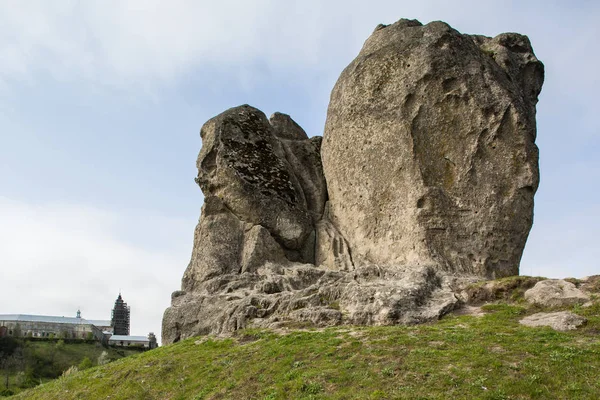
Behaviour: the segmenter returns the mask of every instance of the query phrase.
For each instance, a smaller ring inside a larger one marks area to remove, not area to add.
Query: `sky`
[[[190,259],[193,233],[204,197],[195,182],[195,161],[201,145],[199,129],[206,120],[230,107],[249,103],[269,115],[277,110],[289,114],[311,135],[322,135],[330,91],[342,70],[358,53],[363,43],[378,23],[390,24],[401,18],[413,18],[425,23],[441,19],[461,32],[494,36],[505,31],[528,34],[538,58],[545,63],[546,77],[537,110],[541,184],[535,198],[535,221],[521,263],[521,274],[560,277],[600,274],[600,126],[599,119],[600,2],[594,1],[336,1],[308,0],[206,1],[108,0],[66,1],[0,0],[0,266],[1,314],[33,314],[74,316],[79,307],[84,318],[108,319],[119,291],[131,308],[131,334],[160,333],[162,317]]]

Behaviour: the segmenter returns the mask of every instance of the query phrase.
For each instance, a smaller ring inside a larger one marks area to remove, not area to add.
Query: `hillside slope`
[[[591,307],[574,306],[569,309],[589,319],[587,325],[575,331],[562,333],[546,328],[529,328],[519,325],[518,319],[541,309],[521,304],[498,303],[483,305],[483,315],[449,315],[437,323],[406,327],[338,327],[321,330],[299,330],[284,332],[245,330],[230,338],[194,338],[67,376],[20,394],[17,399],[372,399],[594,399],[600,398],[600,305],[596,300]]]
[[[44,382],[57,378],[72,366],[76,366],[82,369],[116,360],[130,355],[140,353],[139,349],[128,349],[106,348],[94,341],[66,340],[16,339],[9,337],[0,338],[0,369],[2,380],[0,387],[0,396],[6,396],[11,393],[19,392],[24,388],[32,387]]]

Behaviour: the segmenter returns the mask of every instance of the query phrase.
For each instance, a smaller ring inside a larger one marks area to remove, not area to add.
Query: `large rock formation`
[[[538,151],[536,146],[535,107],[543,79],[543,66],[535,57],[527,37],[517,34],[502,34],[494,38],[461,34],[443,22],[435,22],[425,25],[413,20],[401,20],[390,26],[379,26],[366,42],[358,56],[342,73],[331,94],[322,149],[323,164],[328,186],[330,219],[348,242],[355,262],[383,265],[408,265],[435,264],[450,272],[470,273],[489,278],[515,275],[533,219],[533,197],[538,185]]]
[[[344,70],[332,94],[321,152],[321,137],[310,138],[288,115],[275,113],[269,121],[263,113],[247,105],[233,108],[206,122],[201,130],[203,145],[198,158],[198,182],[206,198],[195,234],[192,258],[182,280],[182,290],[175,292],[163,320],[163,342],[168,343],[197,334],[230,332],[247,326],[268,327],[302,323],[318,325],[419,323],[437,318],[461,304],[456,294],[461,282],[516,274],[533,215],[533,198],[538,182],[537,151],[535,144],[535,105],[543,78],[543,65],[536,59],[526,36],[505,33],[494,38],[462,35],[440,21],[423,26],[417,21],[402,20],[390,26],[377,28],[354,61]]]

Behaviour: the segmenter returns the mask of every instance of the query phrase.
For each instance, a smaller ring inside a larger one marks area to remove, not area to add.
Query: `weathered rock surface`
[[[526,301],[530,303],[548,307],[570,306],[577,304],[583,304],[589,301],[590,297],[585,293],[579,289],[572,283],[559,279],[547,279],[539,282],[530,289],[525,292],[524,296]]]
[[[487,278],[496,278],[518,274],[518,266],[533,219],[533,197],[538,185],[538,150],[534,142],[536,136],[535,107],[543,79],[543,66],[534,55],[528,37],[512,33],[502,34],[494,38],[461,34],[443,22],[434,22],[424,25],[414,20],[401,20],[390,26],[380,25],[365,43],[357,58],[343,72],[331,94],[322,148],[323,165],[328,186],[331,221],[347,241],[355,263],[385,265],[437,265],[446,271],[475,274]]]
[[[520,324],[531,327],[548,326],[558,331],[564,331],[573,330],[583,325],[587,322],[586,318],[580,316],[566,311],[560,311],[562,312],[544,313],[544,312],[531,315],[520,320]]]
[[[164,314],[162,335],[164,343],[171,343],[197,334],[222,334],[248,327],[265,327],[274,328],[293,325],[326,326],[342,324],[371,325],[414,324],[435,320],[459,306],[460,302],[454,294],[454,288],[458,283],[456,278],[437,273],[434,268],[428,267],[405,271],[391,270],[374,266],[361,267],[350,273],[328,270],[308,264],[289,263],[284,265],[267,262],[254,272],[224,274],[204,282],[192,292],[177,292],[173,294],[171,307]]]
[[[309,136],[289,115],[276,113],[268,120],[262,112],[248,105],[232,108],[206,122],[200,131],[203,143],[197,162],[197,182],[206,196],[195,234],[191,260],[182,280],[182,290],[175,292],[163,319],[163,343],[170,343],[196,334],[222,334],[246,327],[274,327],[306,323],[319,326],[342,324],[412,324],[436,319],[462,304],[458,294],[465,283],[483,278],[515,275],[532,220],[533,198],[538,182],[537,151],[535,144],[535,106],[543,77],[543,66],[534,56],[527,38],[517,34],[505,34],[492,38],[462,35],[440,21],[423,26],[417,21],[402,20],[390,26],[377,29],[367,41],[358,57],[345,69],[332,93],[324,139]]]

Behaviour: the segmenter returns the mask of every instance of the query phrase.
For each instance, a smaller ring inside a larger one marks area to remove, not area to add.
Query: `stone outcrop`
[[[192,335],[227,333],[245,327],[273,327],[302,324],[322,326],[341,324],[409,324],[435,320],[461,304],[458,293],[465,282],[518,274],[518,264],[533,218],[533,197],[538,184],[537,148],[535,144],[535,105],[543,78],[543,65],[536,59],[526,36],[506,33],[493,38],[460,34],[441,21],[422,26],[418,21],[401,20],[391,26],[377,28],[354,61],[343,72],[332,93],[323,139],[309,136],[289,115],[276,113],[269,119],[260,111],[247,105],[232,108],[206,122],[201,129],[202,148],[198,157],[198,184],[206,197],[195,233],[192,257],[182,281],[182,290],[173,293],[172,301],[163,318],[163,343],[170,343]]]
[[[524,297],[527,302],[546,307],[552,307],[569,306],[578,304],[580,305],[586,303],[590,300],[589,296],[579,289],[573,283],[560,279],[547,279],[539,282],[533,287],[525,292]]]
[[[586,318],[580,316],[570,312],[564,311],[548,313],[537,313],[524,318],[520,320],[520,324],[531,327],[536,327],[547,326],[558,331],[565,331],[574,330],[583,325],[587,322]]]
[[[535,107],[543,79],[543,65],[535,58],[527,36],[511,33],[491,38],[461,34],[443,22],[433,22],[425,25],[413,20],[401,20],[390,26],[380,25],[365,43],[357,58],[343,71],[331,94],[322,148],[323,165],[328,185],[330,216],[333,223],[349,244],[355,262],[383,265],[420,265],[433,263],[450,272],[471,273],[488,278],[496,278],[518,274],[519,261],[533,220],[533,197],[538,185],[538,150],[534,142],[536,136]]]

